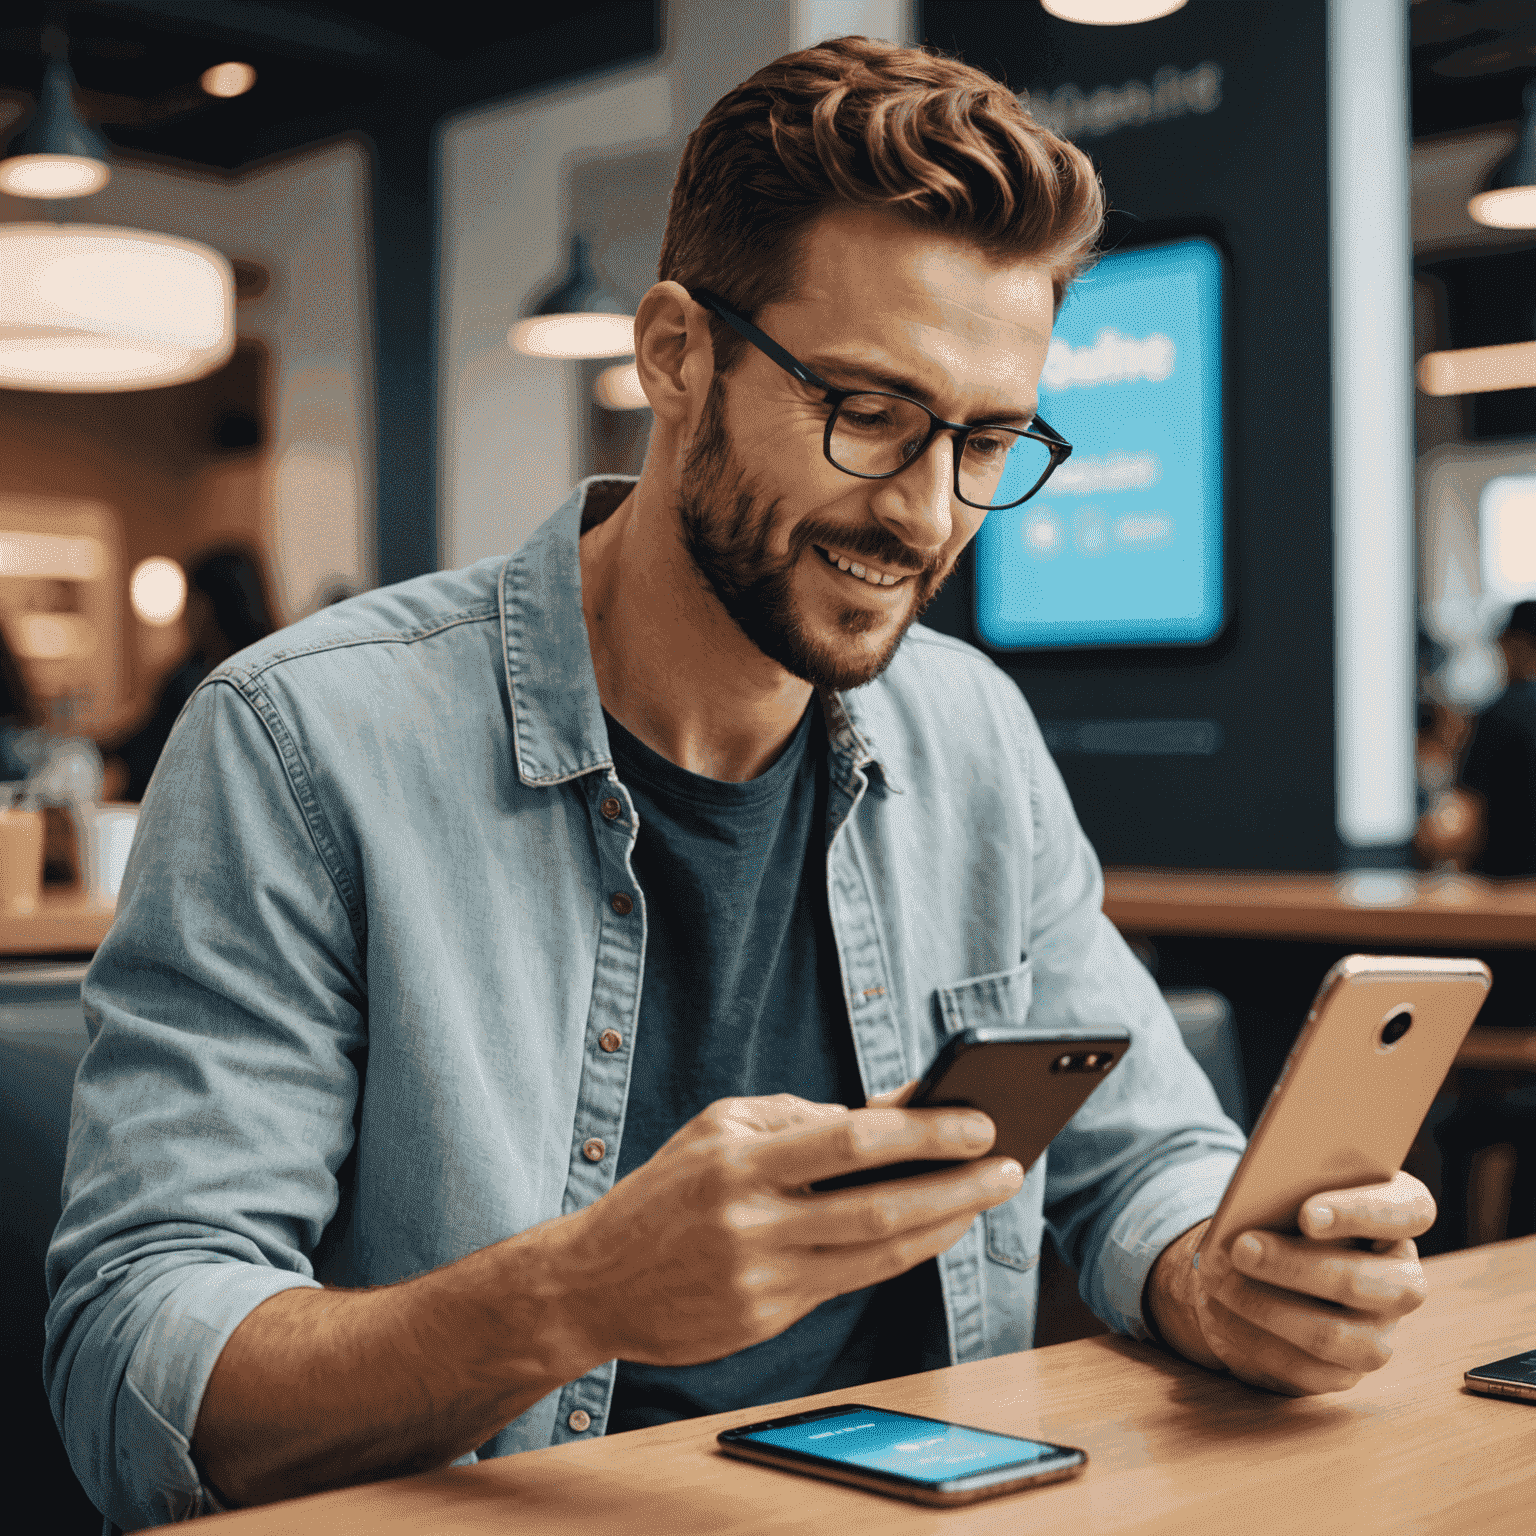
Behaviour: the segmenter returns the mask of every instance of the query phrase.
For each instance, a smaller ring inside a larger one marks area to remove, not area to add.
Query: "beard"
[[[768,658],[821,691],[858,688],[880,676],[895,655],[908,628],[932,602],[948,573],[933,567],[911,574],[917,595],[889,638],[875,649],[859,644],[859,639],[889,621],[889,610],[848,604],[835,612],[835,639],[813,633],[795,599],[791,578],[804,552],[813,545],[835,547],[893,571],[912,571],[913,552],[878,523],[854,530],[804,520],[790,530],[788,553],[778,557],[771,552],[773,537],[784,517],[778,499],[765,501],[736,458],[724,421],[724,390],[717,374],[706,398],[701,423],[684,465],[677,509],[685,547],[701,577],[741,632]]]

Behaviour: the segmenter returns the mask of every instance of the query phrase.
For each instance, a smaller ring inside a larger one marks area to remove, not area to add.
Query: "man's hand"
[[[991,1120],[976,1110],[898,1108],[906,1088],[855,1111],[787,1096],[719,1100],[682,1127],[654,1156],[591,1206],[565,1219],[560,1261],[570,1287],[566,1318],[594,1358],[619,1358],[649,1364],[684,1365],[714,1360],[775,1336],[826,1299],[880,1283],[953,1246],[981,1212],[1014,1196],[1024,1173],[1013,1159],[980,1157],[996,1138]],[[805,1186],[825,1178],[898,1160],[974,1158],[952,1170],[839,1191],[812,1193]]]
[[[1401,1171],[1387,1184],[1321,1193],[1305,1201],[1299,1220],[1302,1236],[1246,1232],[1233,1243],[1230,1258],[1201,1244],[1210,1222],[1202,1222],[1169,1245],[1155,1264],[1146,1287],[1150,1320],[1168,1343],[1191,1360],[1276,1392],[1296,1396],[1346,1390],[1391,1358],[1390,1339],[1397,1321],[1423,1303],[1428,1290],[1413,1238],[1430,1228],[1435,1216],[1435,1202],[1421,1182]],[[1352,1244],[1356,1238],[1370,1240],[1369,1252]]]

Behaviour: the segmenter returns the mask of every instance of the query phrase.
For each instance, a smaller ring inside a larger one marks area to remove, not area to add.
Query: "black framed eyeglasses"
[[[946,421],[915,400],[888,391],[839,389],[816,375],[775,341],[706,289],[691,289],[690,296],[721,319],[797,380],[825,393],[825,402],[832,407],[825,428],[823,446],[826,459],[843,473],[869,480],[893,477],[921,457],[940,431],[957,433],[954,461],[956,497],[966,504],[987,511],[1017,506],[1037,493],[1073,447],[1038,416],[1026,430],[998,425],[970,425]]]

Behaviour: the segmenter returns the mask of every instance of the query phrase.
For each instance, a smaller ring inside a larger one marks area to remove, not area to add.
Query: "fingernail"
[[[1240,1253],[1249,1260],[1258,1260],[1262,1258],[1264,1250],[1262,1244],[1257,1237],[1251,1234],[1243,1234],[1234,1245],[1234,1251]]]
[[[995,1133],[989,1121],[974,1117],[968,1117],[962,1121],[962,1134],[964,1139],[971,1143],[981,1145],[990,1143]]]
[[[989,1176],[989,1181],[995,1188],[1010,1188],[1021,1184],[1023,1179],[1023,1169],[1016,1160],[1009,1159],[994,1169]]]
[[[1314,1226],[1324,1228],[1331,1226],[1335,1219],[1335,1213],[1332,1208],[1325,1205],[1315,1205],[1308,1210]]]

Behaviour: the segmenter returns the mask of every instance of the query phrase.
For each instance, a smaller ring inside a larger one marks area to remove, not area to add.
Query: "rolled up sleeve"
[[[254,679],[236,674],[205,682],[183,713],[146,796],[113,927],[87,974],[81,997],[91,1039],[76,1081],[62,1215],[47,1258],[50,1297],[44,1371],[53,1411],[75,1470],[97,1507],[126,1529],[217,1510],[189,1450],[203,1391],[224,1343],[252,1308],[284,1288],[315,1287],[313,1254],[339,1203],[338,1173],[352,1146],[365,1025],[361,918],[345,875],[321,851],[331,847],[304,763]]]
[[[1032,1026],[1044,1029],[1126,1028],[1132,1039],[1127,1055],[1051,1145],[1047,1163],[1045,1217],[1062,1251],[1078,1271],[1082,1299],[1112,1329],[1140,1339],[1151,1338],[1141,1309],[1144,1284],[1157,1257],[1171,1240],[1213,1213],[1246,1145],[1241,1129],[1223,1113],[1211,1084],[1189,1051],[1153,979],[1103,914],[1103,874],[1032,718],[1023,732],[1032,749],[1035,834],[1030,958],[1033,978]]]

